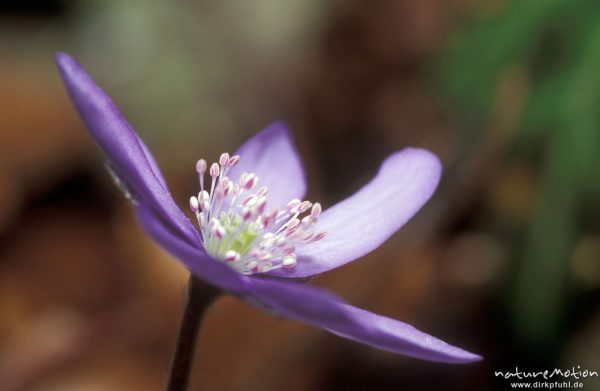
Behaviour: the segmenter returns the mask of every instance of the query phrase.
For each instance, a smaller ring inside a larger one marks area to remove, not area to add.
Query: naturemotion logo
[[[516,366],[514,370],[504,371],[494,371],[494,376],[509,380],[526,380],[523,382],[511,382],[510,386],[514,389],[526,388],[531,389],[578,389],[583,388],[583,383],[578,380],[600,377],[598,371],[585,369],[579,366],[562,369],[558,368],[542,370],[535,370],[531,371],[521,370]]]
[[[566,379],[571,378],[576,380],[599,376],[598,372],[585,369],[582,369],[578,364],[577,368],[573,367],[569,369],[560,369],[556,368],[552,370],[530,371],[522,371],[516,366],[514,371],[495,371],[494,373],[496,377],[501,377],[505,379],[515,378],[520,380],[525,379],[538,378],[542,378],[545,380],[551,379],[559,376]]]

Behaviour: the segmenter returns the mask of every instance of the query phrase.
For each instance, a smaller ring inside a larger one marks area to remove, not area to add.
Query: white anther
[[[299,213],[303,213],[310,209],[312,205],[313,204],[309,201],[304,201],[299,205],[298,210]]]
[[[235,166],[240,160],[240,156],[238,155],[234,155],[229,159],[228,166],[231,167]]]
[[[228,177],[223,177],[217,186],[216,196],[218,199],[222,199],[228,195],[230,186],[230,182]]]
[[[302,202],[298,199],[292,199],[287,205],[287,210],[291,212],[293,210],[297,208],[301,203]]]
[[[198,199],[201,204],[205,202],[209,202],[210,201],[210,197],[207,191],[203,190],[198,195]]]
[[[196,171],[201,175],[202,175],[206,172],[207,166],[207,164],[205,160],[203,159],[199,159],[196,164]]]
[[[296,231],[301,221],[296,218],[294,218],[287,224],[286,229],[287,234],[291,234]]]
[[[231,182],[227,176],[221,177],[220,184],[224,189],[230,186]]]
[[[240,257],[240,253],[239,255],[236,251],[230,250],[225,253],[224,261],[226,262],[230,262],[231,263],[239,261]]]
[[[277,247],[281,247],[286,244],[286,240],[284,236],[278,236],[275,242],[275,244]]]
[[[253,188],[258,182],[258,178],[255,174],[251,173],[246,175],[241,184],[246,190],[249,190]]]
[[[260,197],[266,196],[266,195],[268,192],[268,188],[267,186],[263,186],[257,191],[256,195]]]
[[[254,206],[258,200],[258,198],[256,195],[252,194],[251,193],[242,203],[242,205],[250,207]]]
[[[219,160],[220,165],[223,167],[227,165],[228,165],[229,161],[230,158],[228,153],[226,152],[224,153],[222,153]]]
[[[203,190],[198,194],[198,198],[199,206],[200,206],[202,210],[206,212],[210,210],[210,206],[211,200],[209,195],[207,191]]]
[[[253,260],[248,263],[248,268],[252,273],[256,273],[260,271],[259,270],[258,266],[259,266],[258,262]]]
[[[315,234],[308,232],[310,233],[305,234],[302,238],[302,242],[306,243],[311,241],[313,239],[314,235]]]
[[[223,239],[226,233],[226,230],[218,223],[214,224],[211,230],[211,234],[215,236],[220,240]],[[213,219],[214,222],[217,219]]]
[[[264,217],[263,224],[265,228],[269,228],[275,221],[277,214],[277,210],[273,210]]]
[[[256,206],[256,208],[259,214],[263,214],[265,212],[266,206],[266,201],[267,203],[266,197],[263,196],[258,199]]]
[[[285,256],[282,260],[282,266],[285,268],[291,268],[297,265],[297,261],[296,257],[293,254]]]
[[[253,216],[253,212],[251,208],[245,207],[243,209],[242,207],[241,215],[244,221],[250,221]]]
[[[320,215],[322,211],[322,207],[321,207],[320,203],[314,203],[311,210],[311,216],[313,219],[317,219]]]
[[[260,243],[263,248],[268,249],[272,247],[275,241],[274,235],[272,233],[268,233],[263,236],[261,243]]]
[[[327,235],[327,232],[322,231],[324,232],[319,232],[313,239],[313,241],[316,241],[324,239]]]
[[[219,176],[220,170],[219,166],[217,163],[213,163],[210,168],[210,176],[214,178]]]
[[[194,196],[192,196],[189,201],[190,209],[194,212],[198,212],[200,206],[199,203],[198,199]]]

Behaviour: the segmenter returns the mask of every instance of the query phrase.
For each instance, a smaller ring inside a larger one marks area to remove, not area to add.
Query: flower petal
[[[172,232],[169,228],[153,211],[147,204],[140,204],[137,209],[138,213],[138,218],[145,229],[153,238],[158,243],[165,249],[180,260],[194,274],[209,283],[222,289],[233,293],[240,294],[244,292],[245,277],[235,271],[223,263],[212,258],[200,247],[195,247],[189,244]]]
[[[156,163],[143,143],[119,110],[106,93],[99,88],[78,62],[68,55],[63,53],[58,53],[55,58],[61,74],[71,98],[84,122],[97,143],[106,155],[112,168],[120,180],[124,181],[134,198],[145,201],[163,217],[175,229],[192,242],[197,239],[197,232],[192,224],[176,205],[171,196]]]
[[[466,363],[481,360],[480,356],[448,344],[417,329],[410,325],[351,306],[328,292],[309,286],[283,281],[252,278],[248,283],[248,288],[252,296],[252,300],[257,302],[283,317],[299,321],[322,328],[342,337],[375,347],[384,350],[425,360],[450,363]]]
[[[162,184],[164,188],[168,190],[168,186],[160,168],[158,164],[154,158],[152,154],[142,139],[135,133],[134,133],[137,138],[140,145],[144,153],[149,165],[157,180]]]
[[[408,148],[389,156],[383,163],[376,177],[356,193],[323,212],[317,224],[317,231],[327,231],[327,238],[297,248],[298,264],[289,270],[284,268],[271,271],[269,275],[294,278],[311,276],[333,269],[356,259],[374,250],[411,218],[432,195],[439,181],[441,170],[441,166],[436,156],[424,149]]]
[[[267,185],[269,189],[268,198],[271,207],[283,207],[291,200],[295,198],[301,198],[305,195],[306,189],[305,177],[301,160],[293,142],[291,135],[286,125],[279,121],[270,125],[242,145],[236,153],[241,158],[238,164],[232,168],[229,175],[233,180],[237,180],[243,172],[251,172],[257,175],[259,179],[258,187]]]

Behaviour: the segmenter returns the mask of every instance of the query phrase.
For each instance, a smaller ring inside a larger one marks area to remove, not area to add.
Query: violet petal
[[[425,360],[450,363],[467,363],[481,360],[480,356],[448,344],[419,330],[408,324],[379,315],[351,306],[332,294],[323,290],[309,286],[283,281],[253,278],[247,283],[253,299],[273,312],[286,318],[296,320],[325,329],[339,336],[391,352],[405,355]]]
[[[243,172],[253,173],[257,175],[259,179],[258,187],[268,186],[268,201],[271,207],[284,207],[291,199],[304,197],[306,190],[306,185],[302,162],[294,144],[289,130],[286,125],[279,121],[270,125],[243,144],[235,154],[242,156],[239,163],[230,170],[229,176],[235,181],[240,177]]]
[[[191,272],[208,283],[227,291],[238,294],[243,294],[246,277],[240,274],[220,261],[214,259],[207,254],[201,246],[195,247],[189,244],[177,235],[169,230],[169,227],[155,214],[151,208],[144,204],[142,204],[137,207],[138,213],[138,218],[145,229],[152,237],[157,242],[166,250],[181,261]]]
[[[191,242],[198,240],[197,231],[189,220],[176,205],[171,196],[153,158],[134,130],[110,98],[92,79],[78,62],[68,55],[63,53],[58,53],[55,58],[70,96],[81,117],[97,143],[107,157],[112,168],[120,179],[124,181],[133,193],[133,197],[145,201],[176,229],[184,235]]]
[[[269,275],[294,278],[315,275],[338,267],[365,255],[375,249],[409,220],[432,195],[439,181],[441,170],[441,166],[437,157],[428,151],[414,148],[407,148],[392,155],[385,160],[375,178],[353,195],[323,211],[316,226],[316,231],[326,231],[328,236],[319,241],[297,247],[298,264],[293,268],[272,270]]]

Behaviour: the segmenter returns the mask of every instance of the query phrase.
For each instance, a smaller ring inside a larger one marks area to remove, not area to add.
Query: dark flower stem
[[[190,374],[194,358],[201,322],[207,310],[210,306],[220,294],[220,290],[203,282],[192,274],[189,281],[188,294],[186,307],[183,315],[177,340],[167,387],[167,391],[186,391],[188,387]]]

